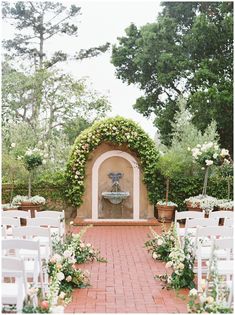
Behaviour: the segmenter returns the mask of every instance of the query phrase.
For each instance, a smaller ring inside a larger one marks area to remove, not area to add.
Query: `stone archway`
[[[104,153],[99,156],[96,160],[92,168],[92,220],[98,220],[98,193],[99,173],[99,169],[102,163],[107,159],[113,157],[120,157],[125,159],[131,164],[133,171],[133,220],[139,220],[140,218],[140,172],[138,164],[134,157],[128,153],[123,151],[117,150],[112,150]]]

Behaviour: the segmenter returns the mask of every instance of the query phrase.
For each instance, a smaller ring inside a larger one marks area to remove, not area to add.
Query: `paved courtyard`
[[[84,237],[85,241],[93,244],[95,248],[100,249],[102,256],[107,258],[108,262],[104,263],[93,262],[81,265],[81,268],[89,270],[90,272],[91,287],[83,289],[76,289],[73,293],[73,300],[66,308],[65,313],[187,313],[186,302],[177,296],[173,290],[163,290],[160,281],[154,279],[155,274],[161,274],[165,272],[164,263],[154,261],[144,247],[144,243],[147,239],[147,235],[149,228],[145,226],[97,226],[88,229]],[[180,295],[187,295],[188,290],[181,290]],[[77,231],[81,229],[76,227],[73,231]],[[160,227],[154,227],[154,229],[159,231]]]

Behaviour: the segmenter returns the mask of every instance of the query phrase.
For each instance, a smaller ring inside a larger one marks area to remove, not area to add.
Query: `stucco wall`
[[[99,214],[105,216],[105,218],[132,218],[133,212],[133,170],[131,164],[126,160],[121,157],[111,157],[104,161],[99,168],[99,207]],[[80,218],[92,218],[92,168],[97,158],[107,151],[116,150],[120,150],[131,154],[136,160],[138,163],[138,159],[135,153],[129,150],[129,148],[125,145],[120,146],[109,143],[103,143],[90,154],[86,167],[85,187],[85,191],[83,199],[83,203],[80,208],[77,209],[77,216]],[[110,178],[106,175],[111,172],[119,172],[124,173],[123,177],[119,180],[122,191],[129,191],[130,195],[123,203],[123,208],[116,206],[112,206],[109,201],[105,201],[101,196],[101,191],[110,191],[112,182]],[[140,167],[140,218],[153,218],[153,207],[148,200],[146,187],[142,180],[142,171]]]

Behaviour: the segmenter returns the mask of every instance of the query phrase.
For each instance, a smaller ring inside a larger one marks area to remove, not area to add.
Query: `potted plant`
[[[158,168],[161,174],[164,176],[166,185],[166,189],[165,200],[161,200],[157,202],[156,207],[157,207],[158,219],[161,222],[170,222],[172,221],[174,217],[175,209],[177,206],[177,204],[171,201],[169,201],[169,193],[170,181],[173,177],[181,172],[184,166],[183,161],[180,154],[178,154],[178,152],[173,149],[169,149],[166,153],[161,155],[158,162]]]
[[[37,195],[32,197],[31,195],[32,185],[32,181],[33,175],[36,169],[44,163],[44,161],[42,157],[43,155],[39,149],[37,148],[33,148],[35,149],[28,149],[25,153],[21,158],[23,162],[25,167],[29,174],[28,181],[28,196],[19,196],[19,195],[14,198],[12,203],[15,205],[19,205],[21,210],[31,210],[31,216],[34,217],[35,210],[39,210],[41,209],[41,205],[45,204],[45,198],[42,197]]]
[[[229,152],[225,149],[220,150],[217,143],[210,142],[206,142],[201,145],[199,144],[195,147],[191,149],[192,154],[193,162],[201,166],[202,169],[205,170],[204,180],[202,192],[203,193],[196,196],[185,199],[186,205],[189,210],[200,211],[204,210],[207,212],[212,211],[217,204],[217,199],[213,197],[207,195],[207,188],[208,182],[209,170],[212,165],[221,165],[225,159],[229,157]]]

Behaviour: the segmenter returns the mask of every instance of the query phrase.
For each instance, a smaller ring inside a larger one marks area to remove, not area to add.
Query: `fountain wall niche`
[[[133,217],[133,175],[132,167],[128,161],[120,157],[111,157],[103,162],[100,167],[99,174],[101,179],[99,183],[99,189],[98,196],[99,194],[98,219],[132,219]]]
[[[133,220],[153,218],[153,207],[148,200],[147,190],[145,185],[143,182],[143,174],[136,154],[129,149],[126,145],[116,145],[108,142],[100,144],[90,155],[86,167],[85,186],[85,190],[83,198],[83,203],[77,210],[77,219],[97,220],[107,219],[124,219]],[[122,192],[129,192],[129,196],[122,202],[123,209],[120,204],[113,204],[102,196],[102,192],[111,192],[112,184],[112,179],[107,176],[111,173],[120,173],[124,175],[119,180],[120,187]],[[136,173],[139,173],[139,177],[136,177]],[[114,153],[118,151],[118,155]],[[125,155],[129,154],[129,158]],[[98,167],[96,165],[98,160]]]
[[[111,205],[107,205],[109,206],[111,214],[114,210],[114,213],[110,215],[119,216],[120,218],[124,218],[127,213],[123,213],[124,204],[125,200],[129,197],[129,192],[127,192],[121,191],[121,186],[120,188],[119,180],[125,175],[119,172],[117,173],[112,172],[108,174],[108,177],[111,178],[112,182],[111,191],[102,192],[103,202],[102,212],[104,212],[105,211],[103,207],[106,206],[106,200],[108,200]],[[107,217],[107,213],[103,216]],[[120,212],[121,209],[121,214]]]

